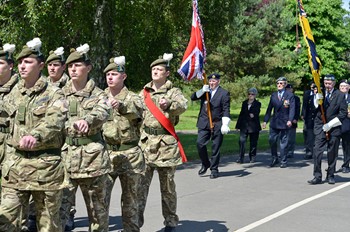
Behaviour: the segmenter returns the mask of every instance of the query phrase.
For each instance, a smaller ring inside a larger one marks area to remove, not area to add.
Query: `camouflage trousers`
[[[74,188],[70,190],[68,188],[64,188],[66,189],[63,189],[62,202],[60,209],[60,216],[62,224],[63,232],[65,229],[65,222],[70,218],[68,217],[74,216],[76,212],[75,205],[75,195],[77,188]],[[22,212],[23,217],[22,220],[21,225],[22,223],[22,228],[27,228],[28,224],[28,220],[29,218],[33,219],[31,220],[36,219],[36,214],[35,205],[33,197],[30,197],[29,206],[27,207],[23,207]],[[64,206],[68,206],[72,208],[67,209],[63,209],[62,207],[66,207]]]
[[[60,222],[59,210],[62,198],[62,190],[48,191],[26,191],[3,187],[2,191],[2,203],[0,207],[0,231],[16,232],[21,230],[21,222],[23,218],[23,208],[27,208],[29,201],[30,196],[32,195],[35,204],[36,210],[37,225],[38,231],[46,231],[50,232],[53,231],[62,232],[61,221]]]
[[[176,187],[175,183],[174,178],[176,167],[153,167],[146,165],[145,173],[141,181],[141,185],[139,189],[139,195],[140,199],[139,208],[139,215],[140,229],[144,222],[144,213],[146,205],[149,189],[153,176],[155,170],[157,170],[159,177],[160,186],[161,194],[162,212],[164,219],[164,226],[176,227],[179,221],[178,215],[176,214],[177,204],[177,200]]]
[[[140,173],[136,173],[130,172],[118,175],[116,172],[110,174],[106,185],[106,189],[107,193],[106,197],[106,201],[108,205],[108,210],[110,204],[112,191],[116,178],[119,177],[121,185],[122,192],[121,197],[122,221],[123,225],[123,232],[140,232],[139,226],[139,222],[138,215],[139,217],[138,208],[138,189],[140,185],[140,182],[142,174]]]
[[[74,201],[68,199],[76,199],[71,195],[75,196],[78,186],[80,187],[85,203],[87,210],[89,221],[89,232],[107,232],[109,227],[109,217],[107,207],[107,205],[105,201],[106,197],[106,182],[108,178],[108,173],[100,176],[88,178],[74,179],[70,179],[73,186],[72,188],[66,189],[65,188],[64,193],[66,200],[62,201],[61,210],[61,218],[64,220],[68,217],[62,216],[63,215],[69,215],[70,211],[73,207]],[[61,224],[65,225],[65,221]]]
[[[67,188],[63,189],[62,204],[61,203],[60,214],[63,228],[65,228],[66,224],[66,223],[70,218],[71,216],[73,219],[76,212],[76,207],[75,203],[76,199],[76,195],[77,187],[73,187],[71,188]]]

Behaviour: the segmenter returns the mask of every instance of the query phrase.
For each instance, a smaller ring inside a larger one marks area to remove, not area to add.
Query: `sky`
[[[343,4],[343,8],[349,10],[349,2],[350,0],[342,0]]]

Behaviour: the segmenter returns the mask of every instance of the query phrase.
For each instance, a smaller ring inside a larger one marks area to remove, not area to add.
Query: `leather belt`
[[[168,131],[163,128],[152,128],[145,126],[144,127],[144,131],[149,134],[154,135],[162,135],[171,134]]]
[[[17,150],[16,148],[15,154],[21,157],[26,158],[38,157],[39,156],[46,153],[49,155],[55,155],[60,156],[61,154],[61,149],[59,148],[55,148],[51,149],[48,149],[36,151],[29,151]]]
[[[108,144],[106,145],[108,150],[117,151],[122,151],[127,150],[131,148],[136,147],[138,144],[138,142],[136,141],[133,142],[128,144]]]
[[[97,134],[85,137],[66,137],[66,138],[65,142],[69,145],[73,145],[77,146],[84,145],[94,142],[98,142],[102,140],[102,137],[100,133],[97,133]]]

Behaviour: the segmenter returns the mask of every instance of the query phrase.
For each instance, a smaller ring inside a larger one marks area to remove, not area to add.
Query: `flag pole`
[[[210,99],[209,94],[208,92],[204,93],[206,94],[207,108],[207,113],[210,127],[211,131],[213,131],[213,127],[215,126],[213,126],[212,117],[210,103]],[[204,73],[203,76],[204,77],[203,80],[204,85],[208,84],[207,77],[206,78],[206,73]]]
[[[318,56],[317,57],[316,46],[314,40],[309,23],[308,19],[307,19],[305,10],[304,9],[302,4],[302,0],[297,0],[297,2],[299,9],[299,19],[303,33],[303,36],[305,41],[308,48],[308,59],[314,81],[317,87],[318,93],[322,94],[320,79],[320,75],[321,67],[322,67],[321,62]],[[323,100],[321,99],[320,98],[319,104],[321,112],[321,117],[323,124],[326,124],[327,122],[325,115],[323,104]],[[329,140],[329,134],[330,133],[326,132],[326,139]]]

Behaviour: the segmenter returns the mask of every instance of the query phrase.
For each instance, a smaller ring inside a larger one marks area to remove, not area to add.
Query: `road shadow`
[[[192,231],[199,232],[227,232],[230,230],[224,225],[225,221],[217,221],[215,220],[201,221],[181,220],[176,228],[176,232],[188,232]],[[155,231],[158,232],[162,232],[164,231],[163,227],[162,229]]]
[[[221,157],[219,167],[225,167],[232,164],[236,165],[240,165],[243,169],[247,169],[257,167],[263,167],[270,168],[271,159],[271,154],[268,151],[264,152],[259,152],[256,157],[256,162],[252,163],[249,163],[249,159],[246,153],[243,164],[236,163],[236,161],[240,156],[237,154],[225,155]],[[298,148],[300,149],[296,150],[293,158],[288,158],[288,163],[287,168],[304,168],[313,165],[313,160],[304,158],[305,153],[302,150],[302,148]],[[198,169],[202,166],[200,160],[193,161],[187,162],[177,167],[178,172],[179,171],[187,169]],[[222,176],[232,176],[239,175],[246,176],[250,173],[236,173],[236,170],[231,172],[227,172]],[[279,165],[274,166],[279,168]]]
[[[74,219],[75,227],[74,232],[86,232],[86,230],[87,229],[84,229],[89,227],[89,221],[88,217],[75,217]],[[109,216],[109,231],[121,231],[122,227],[122,221],[121,216]]]

